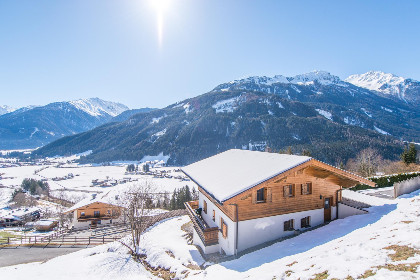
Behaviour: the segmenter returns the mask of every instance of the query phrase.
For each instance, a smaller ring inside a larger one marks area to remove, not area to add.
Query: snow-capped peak
[[[0,105],[0,115],[6,114],[12,112],[16,110],[16,109],[6,105]]]
[[[228,83],[232,84],[245,83],[250,82],[258,84],[267,85],[271,85],[275,83],[289,83],[288,79],[284,76],[280,75],[275,75],[274,77],[260,76],[254,76],[238,80],[235,80]]]
[[[295,77],[288,78],[291,83],[298,84],[306,84],[304,85],[310,84],[316,81],[320,84],[325,85],[329,85],[334,84],[344,86],[346,85],[339,77],[332,75],[328,72],[324,71],[314,70],[314,71],[307,73],[294,76]]]
[[[81,110],[93,116],[100,116],[104,114],[107,114],[114,117],[129,109],[126,105],[119,103],[107,101],[97,98],[90,98],[88,99],[81,99],[68,102],[80,110]]]
[[[339,77],[332,75],[329,72],[316,70],[311,72],[294,76],[292,77],[288,77],[281,75],[276,75],[272,77],[262,76],[253,76],[241,79],[236,80],[223,84],[222,84],[215,88],[215,90],[227,91],[228,90],[239,85],[254,84],[254,85],[268,87],[278,83],[283,84],[291,84],[308,85],[312,84],[316,81],[318,84],[325,85],[332,85],[347,86],[348,84],[341,80]]]
[[[380,92],[384,94],[394,95],[401,99],[406,100],[406,92],[409,88],[417,85],[418,87],[419,82],[414,80],[408,79],[389,73],[385,73],[381,71],[370,71],[363,74],[357,74],[349,76],[345,81],[353,84],[357,86]]]

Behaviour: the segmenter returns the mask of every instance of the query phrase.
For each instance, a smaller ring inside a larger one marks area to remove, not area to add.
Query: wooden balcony
[[[208,246],[218,244],[218,236],[219,228],[217,227],[209,227],[209,225],[197,214],[195,210],[198,208],[198,201],[191,201],[185,203],[186,208],[191,220],[193,223],[194,228],[205,246]]]
[[[82,221],[99,220],[107,220],[115,218],[117,218],[117,216],[115,215],[83,215],[85,216],[80,216],[78,217],[78,221]]]

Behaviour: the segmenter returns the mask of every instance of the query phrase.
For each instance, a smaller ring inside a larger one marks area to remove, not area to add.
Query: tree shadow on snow
[[[382,206],[377,206],[369,208],[369,213],[360,215],[351,216],[344,219],[335,220],[326,225],[315,230],[300,234],[299,236],[276,243],[270,246],[248,254],[246,254],[237,259],[230,261],[228,261],[218,264],[228,269],[240,272],[244,272],[248,270],[285,257],[305,252],[315,247],[322,245],[331,241],[342,237],[356,230],[376,222],[389,213],[397,208],[397,204],[387,204]]]

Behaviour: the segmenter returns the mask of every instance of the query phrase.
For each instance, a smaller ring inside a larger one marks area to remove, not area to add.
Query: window
[[[295,196],[294,187],[294,185],[290,184],[292,185],[288,185],[284,186],[284,197],[291,197]]]
[[[312,192],[312,183],[308,182],[304,184],[301,184],[301,194],[304,195],[311,194]]]
[[[80,216],[83,217],[85,216],[85,212],[81,212]]]
[[[260,188],[262,189],[258,189],[257,192],[257,202],[264,202],[266,201],[265,188]]]
[[[213,217],[212,218],[214,222],[215,220],[215,210],[213,210]]]
[[[108,216],[109,215],[111,214],[111,210],[108,209],[107,212]]]
[[[207,213],[207,203],[204,199],[203,202],[203,209],[204,213],[208,214]]]
[[[228,227],[227,225],[223,219],[224,218],[220,218],[221,228],[222,233],[223,237],[223,238],[227,238],[228,232]]]
[[[294,229],[294,221],[292,218],[291,220],[285,221],[284,224],[284,231],[293,231]]]
[[[94,217],[99,217],[100,215],[100,211],[94,211]]]
[[[310,227],[310,216],[308,216],[306,217],[301,219],[301,228],[305,228]]]

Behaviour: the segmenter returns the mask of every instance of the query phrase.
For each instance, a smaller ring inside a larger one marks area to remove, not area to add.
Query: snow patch
[[[384,135],[391,135],[389,133],[375,126],[374,125],[374,130],[378,132],[379,133],[383,134]]]
[[[361,108],[361,109],[363,112],[364,113],[369,117],[372,118],[372,114],[365,109],[366,108]]]
[[[91,98],[87,99],[81,99],[68,102],[78,109],[83,111],[87,113],[92,116],[96,116],[109,115],[114,117],[129,109],[128,107],[120,103],[113,102],[107,101],[97,98]]]
[[[156,156],[152,156],[148,155],[143,157],[140,161],[140,162],[153,161],[164,161],[165,163],[169,160],[170,156],[171,155],[167,155],[165,156],[162,151],[161,153],[160,153]]]
[[[319,114],[332,121],[332,114],[330,112],[320,109],[315,109]]]
[[[216,113],[232,113],[236,109],[241,98],[241,96],[237,96],[229,99],[223,100],[217,102],[213,105],[212,106],[216,111]]]

